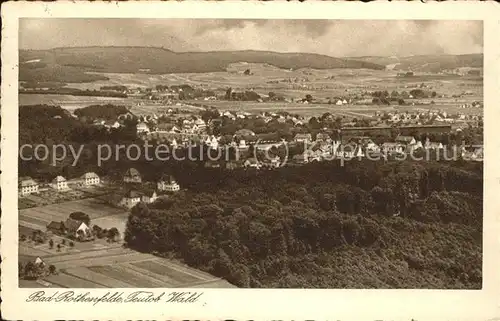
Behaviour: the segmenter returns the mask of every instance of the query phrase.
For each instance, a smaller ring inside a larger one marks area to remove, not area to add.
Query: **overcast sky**
[[[251,49],[284,52],[307,52],[324,54],[332,56],[364,56],[369,55],[390,56],[395,55],[399,56],[433,54],[451,54],[480,53],[483,49],[483,29],[481,21],[437,21],[423,20],[419,21],[355,20],[243,20],[230,19],[218,20],[194,19],[103,19],[53,18],[34,19],[22,18],[20,22],[20,49],[47,49],[57,47],[86,46],[146,46],[163,47],[176,51],[197,51],[242,50]]]

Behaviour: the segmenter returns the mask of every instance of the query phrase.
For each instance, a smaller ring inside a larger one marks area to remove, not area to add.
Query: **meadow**
[[[119,225],[122,229],[120,232],[124,232],[124,224],[126,221],[128,213],[126,211],[111,206],[103,200],[94,198],[87,199],[41,206],[19,210],[19,224],[32,226],[35,225],[40,227],[38,229],[45,230],[46,225],[53,221],[59,222],[67,219],[72,212],[80,211],[89,215],[91,219],[91,223],[99,225],[99,222],[104,222],[106,221],[102,219],[99,221],[100,218],[108,217],[106,225],[110,225],[109,221]]]

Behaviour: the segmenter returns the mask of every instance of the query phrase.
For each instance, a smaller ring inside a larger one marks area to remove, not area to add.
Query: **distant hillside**
[[[76,48],[59,48],[48,50],[20,50],[20,81],[29,81],[85,82],[102,79],[102,76],[84,74],[84,71],[126,73],[142,72],[155,74],[172,73],[196,73],[224,71],[230,64],[239,62],[260,63],[265,63],[281,68],[290,69],[307,68],[322,69],[345,68],[358,69],[362,68],[373,69],[383,69],[384,66],[365,61],[336,58],[324,55],[304,53],[282,53],[261,51],[184,52],[180,53],[161,48],[141,47],[80,47]]]
[[[396,57],[383,57],[371,56],[347,58],[386,66],[391,69],[398,70],[409,70],[427,72],[438,72],[443,70],[460,68],[464,67],[475,68],[483,68],[483,54],[466,54],[464,55],[426,55],[418,56]]]

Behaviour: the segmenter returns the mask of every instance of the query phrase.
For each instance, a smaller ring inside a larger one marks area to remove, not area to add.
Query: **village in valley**
[[[19,163],[18,168],[19,286],[27,288],[192,288],[275,287],[294,288],[478,288],[481,284],[482,182],[483,142],[483,53],[367,56],[338,58],[305,52],[293,54],[267,51],[175,52],[164,47],[90,46],[19,50]]]

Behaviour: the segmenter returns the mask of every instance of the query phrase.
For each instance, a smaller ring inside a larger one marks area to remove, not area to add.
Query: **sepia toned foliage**
[[[217,172],[205,173],[213,180],[223,180],[223,184],[211,189],[198,186],[198,191],[187,192],[151,205],[139,204],[133,209],[128,221],[125,239],[127,245],[135,249],[160,255],[175,255],[190,265],[226,279],[240,287],[308,287],[331,288],[481,288],[482,176],[480,167],[457,167],[442,163],[402,164],[396,162],[375,166],[367,162],[352,162],[343,167],[331,162],[284,169],[264,175],[245,172],[230,181]]]

